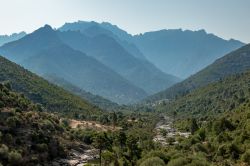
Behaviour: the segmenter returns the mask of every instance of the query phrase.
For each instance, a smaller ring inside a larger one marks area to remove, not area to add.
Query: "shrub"
[[[9,148],[5,145],[3,144],[1,145],[0,146],[0,158],[5,159],[9,158],[8,157]]]
[[[245,162],[250,165],[250,150],[247,150],[242,156],[242,161]]]
[[[148,158],[152,157],[150,158],[154,157],[158,157],[166,163],[168,163],[170,159],[170,156],[165,153],[167,152],[159,151],[151,151],[151,152],[147,154],[144,158]]]
[[[18,165],[21,161],[22,159],[22,155],[16,151],[11,151],[8,156],[8,160],[10,164],[14,165]]]
[[[163,160],[158,157],[153,157],[149,158],[144,161],[139,165],[142,166],[153,166],[151,165],[156,166],[165,166],[165,164]]]
[[[19,119],[15,116],[11,117],[9,117],[6,122],[7,122],[7,125],[11,128],[15,128],[19,125],[20,125]]]
[[[41,144],[37,144],[36,147],[37,151],[42,153],[43,152],[47,152],[48,151],[48,147],[47,144],[43,144],[45,143]]]
[[[183,166],[187,164],[188,164],[188,160],[185,158],[180,157],[180,158],[175,159],[171,160],[170,161],[167,166]]]

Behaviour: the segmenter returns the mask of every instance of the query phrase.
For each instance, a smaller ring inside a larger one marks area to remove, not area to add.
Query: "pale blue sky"
[[[79,20],[91,21],[92,20],[100,22],[104,21],[113,23],[124,29],[130,33],[135,34],[148,31],[163,29],[174,29],[178,28],[195,30],[204,29],[209,33],[213,33],[226,39],[233,38],[238,39],[244,42],[250,42],[250,0],[0,0],[0,18],[1,22],[0,29],[0,34],[9,34],[15,32],[23,31],[31,32],[47,23],[57,28],[66,22],[73,22]]]

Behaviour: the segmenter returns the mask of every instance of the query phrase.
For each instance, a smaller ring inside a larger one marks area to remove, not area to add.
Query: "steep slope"
[[[232,51],[244,45],[243,43],[233,40],[228,41],[220,38],[212,34],[208,34],[203,30],[197,31],[193,31],[185,30],[187,31],[177,30],[159,30],[161,31],[149,32],[143,34],[134,36],[133,41],[136,45],[143,53],[149,61],[150,61],[163,71],[177,76],[181,78],[185,78],[197,72],[203,68],[210,64],[215,60]]]
[[[87,92],[73,85],[67,81],[54,75],[44,75],[44,78],[50,82],[55,84],[82,98],[90,103],[99,107],[104,110],[114,110],[119,107],[119,105],[109,100],[97,95],[94,95],[89,92]]]
[[[250,69],[250,44],[249,44],[245,46],[244,46],[237,50],[232,52],[217,60],[212,64],[207,67],[196,74],[181,82],[171,87],[164,91],[152,96],[148,98],[148,101],[154,101],[164,99],[172,99],[176,97],[177,96],[185,94],[193,90],[206,85],[212,82],[218,81],[219,80],[230,75],[240,73]]]
[[[73,114],[76,112],[83,115],[89,119],[91,114],[96,114],[100,112],[100,110],[79,97],[75,96],[68,92],[52,84],[19,66],[16,64],[0,56],[0,82],[10,82],[12,89],[18,92],[22,93],[30,99],[35,103],[39,103],[43,105],[48,111],[52,111],[64,114],[64,113],[69,114]]]
[[[175,157],[170,160],[169,165],[173,165],[179,161],[186,163],[191,162],[192,156],[195,156],[196,162],[195,161],[190,165],[244,165],[246,166],[250,164],[250,153],[249,149],[250,143],[250,93],[249,89],[250,77],[250,72],[244,74],[231,77],[219,82],[209,85],[194,92],[174,102],[172,108],[177,111],[175,125],[180,130],[188,131],[193,133],[187,139],[181,140],[178,137],[174,139],[179,141],[178,146],[174,145],[166,147],[170,151],[169,156],[178,156],[180,157]],[[202,154],[198,158],[196,154]]]
[[[150,94],[157,92],[170,86],[177,82],[179,78],[163,73],[153,65],[146,60],[136,58],[126,50],[113,38],[105,34],[99,34],[96,29],[96,27],[90,27],[88,31],[92,31],[88,33],[96,32],[98,34],[93,37],[89,37],[78,32],[70,31],[58,33],[62,41],[63,41],[68,45],[75,49],[85,52],[90,56],[95,58],[99,61],[108,66],[137,86],[140,87]]]
[[[1,46],[7,43],[18,40],[26,35],[26,33],[24,32],[19,32],[21,33],[16,33],[9,35],[0,35],[0,46]]]
[[[57,34],[50,26],[46,25],[45,27],[41,28],[19,40],[11,43],[9,43],[0,48],[1,52],[9,59],[22,65],[26,68],[42,76],[46,74],[53,74],[64,79],[74,85],[95,94],[103,96],[113,101],[120,103],[127,103],[134,102],[148,95],[141,89],[135,86],[108,67],[79,51],[74,50],[65,44],[58,38]]]
[[[176,111],[180,113],[180,116],[187,117],[185,116],[194,117],[217,116],[219,113],[231,111],[250,99],[250,91],[249,87],[250,83],[250,71],[240,74],[233,75],[216,82],[197,89],[192,92],[188,94],[178,98],[175,100],[160,104],[157,109],[159,109],[171,112]]]

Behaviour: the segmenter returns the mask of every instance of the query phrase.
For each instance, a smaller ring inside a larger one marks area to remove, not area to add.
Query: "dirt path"
[[[103,125],[98,123],[94,121],[85,121],[73,120],[74,119],[70,120],[69,125],[72,128],[79,128],[86,129],[88,128],[93,129],[99,131],[114,131],[122,129],[120,127],[116,127],[114,128],[113,126]]]

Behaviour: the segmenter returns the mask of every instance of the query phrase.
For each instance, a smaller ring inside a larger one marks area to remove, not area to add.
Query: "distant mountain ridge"
[[[189,30],[175,29],[163,29],[163,30],[147,32],[142,34],[134,35],[134,36],[128,33],[117,26],[106,22],[101,23],[91,22],[93,24],[97,24],[101,27],[111,32],[122,40],[134,44],[144,56],[147,59],[157,67],[164,72],[174,75],[180,78],[186,78],[202,69],[217,59],[230,52],[234,50],[239,48],[245,44],[239,41],[231,39],[232,40],[225,40],[213,34],[209,34],[204,30],[193,31]],[[89,23],[80,21],[74,24],[83,23],[86,25]]]
[[[248,44],[232,52],[217,60],[213,63],[199,72],[183,81],[161,92],[147,98],[147,101],[155,101],[163,99],[172,99],[178,96],[189,93],[189,92],[213,82],[215,82],[228,76],[241,73],[250,70],[250,44]]]
[[[135,86],[108,67],[79,51],[73,49],[62,42],[55,31],[48,25],[46,25],[21,39],[7,44],[0,48],[0,52],[9,59],[22,65],[28,69],[42,76],[48,74],[53,74],[58,76],[83,89],[102,96],[119,103],[127,103],[134,102],[148,95],[143,90]]]
[[[163,71],[164,71],[177,76],[181,78],[185,78],[197,72],[213,62],[213,61],[234,50],[244,45],[245,44],[235,40],[225,40],[218,37],[212,34],[208,34],[205,30],[193,31],[188,30],[184,31],[180,29],[181,30],[163,30],[152,32],[148,32],[144,34],[134,36],[133,41],[144,54],[147,58]]]
[[[152,94],[168,87],[179,81],[180,80],[176,77],[166,74],[162,72],[149,62],[145,60],[139,59],[132,55],[126,50],[113,38],[104,34],[99,34],[93,37],[88,37],[79,32],[73,31],[68,31],[59,33],[58,34],[61,40],[74,49],[79,50],[96,59],[105,65],[108,66],[125,78],[138,87],[140,87],[145,90],[148,94]]]
[[[0,46],[1,46],[9,42],[11,42],[19,39],[25,36],[27,34],[25,32],[22,32],[18,33],[14,33],[10,35],[0,35]]]

